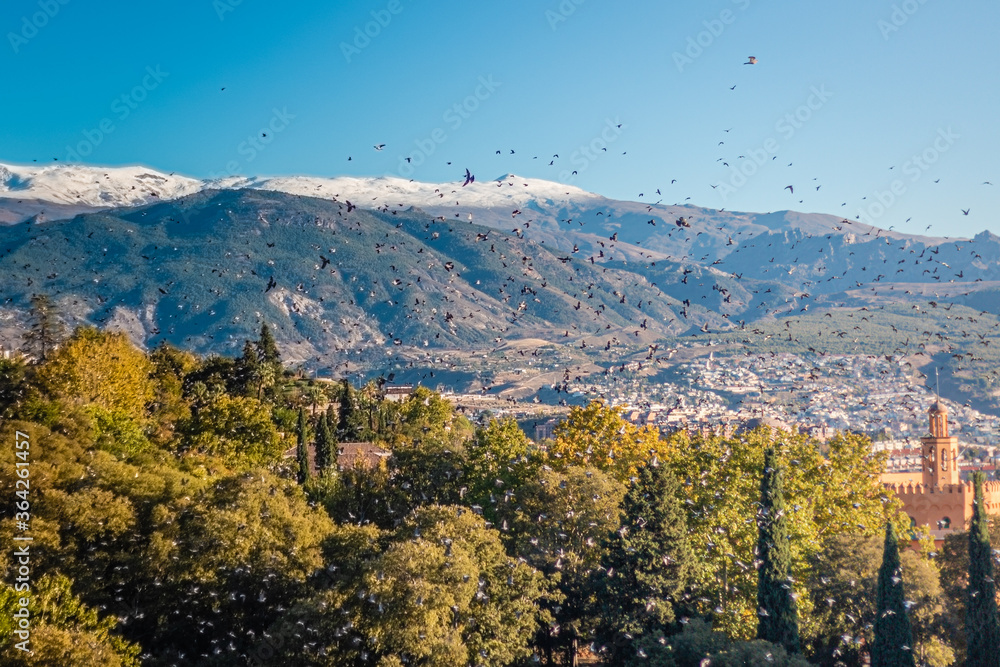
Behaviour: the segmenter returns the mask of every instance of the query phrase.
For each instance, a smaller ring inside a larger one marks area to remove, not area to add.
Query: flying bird
[[[794,194],[794,189],[792,185],[788,185],[783,189],[787,189],[791,192],[790,193]]]
[[[475,181],[475,176],[471,174],[470,170],[467,168],[465,171],[465,180],[462,187],[464,187],[471,183]]]
[[[385,148],[386,144],[382,143],[383,144],[378,144],[374,145],[374,149],[377,151],[381,151]]]
[[[743,64],[748,65],[753,65],[757,63],[757,58],[754,56],[748,56],[748,61]]]

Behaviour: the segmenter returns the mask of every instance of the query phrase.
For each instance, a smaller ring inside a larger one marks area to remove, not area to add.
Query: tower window
[[[949,517],[943,517],[939,523],[940,528],[943,529],[949,529],[950,527],[951,521]]]
[[[941,452],[941,468],[944,472],[948,470],[948,459],[946,450],[942,449]]]

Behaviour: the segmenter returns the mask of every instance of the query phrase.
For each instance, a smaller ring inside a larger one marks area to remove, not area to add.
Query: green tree
[[[503,501],[507,494],[514,493],[524,484],[536,478],[541,464],[532,444],[513,418],[492,420],[476,429],[474,436],[466,445],[464,482],[468,490],[466,496],[467,502],[481,506],[486,517],[495,522],[497,518],[497,504]]]
[[[261,364],[271,366],[280,370],[282,366],[280,355],[276,342],[266,322],[262,324],[258,340],[255,347],[258,353],[258,359]]]
[[[797,613],[792,585],[788,522],[786,511],[782,471],[773,448],[765,452],[763,473],[760,485],[761,500],[757,517],[759,533],[758,542],[758,555],[759,559],[757,596],[759,621],[756,638],[781,645],[791,653],[799,653],[799,637]]]
[[[983,490],[984,474],[978,471],[973,475],[974,493],[973,518],[969,532],[969,575],[967,592],[966,619],[967,652],[966,663],[969,667],[996,667],[1000,662],[1000,629],[998,625],[996,597],[996,587],[993,577],[993,553],[991,548]]]
[[[657,630],[661,631],[676,621],[675,609],[681,605],[684,590],[690,581],[695,557],[688,538],[686,513],[681,505],[679,483],[669,470],[654,460],[641,468],[625,495],[622,505],[623,524],[607,541],[603,560],[604,580],[598,584],[600,607],[600,633],[597,637],[616,654],[620,638],[627,634],[638,636]]]
[[[872,631],[876,617],[876,595],[879,570],[883,556],[883,539],[844,534],[827,537],[818,552],[810,556],[807,583],[813,609],[807,650],[811,662],[826,667],[841,665],[859,667],[864,664],[873,641]],[[946,599],[939,580],[939,571],[934,561],[908,549],[899,554],[910,607],[909,611],[914,638],[914,655],[918,662],[931,667],[946,667],[954,663],[955,654],[950,644],[954,633],[942,625],[946,610]]]
[[[691,618],[684,624],[682,633],[666,636],[661,633],[649,633],[628,643],[619,660],[614,663],[628,667],[729,667],[809,667],[809,662],[799,655],[786,653],[784,647],[760,640],[748,641],[733,640],[723,632],[715,630],[703,619]]]
[[[827,457],[820,453],[818,443],[804,435],[761,428],[732,437],[692,435],[680,431],[668,437],[666,463],[681,482],[692,540],[698,559],[694,586],[698,613],[713,614],[713,626],[735,638],[754,638],[758,622],[756,551],[759,534],[755,520],[760,504],[760,476],[765,450],[774,447],[783,472],[793,582],[802,633],[809,631],[811,602],[805,585],[810,571],[809,558],[823,548],[824,540],[831,535],[876,536],[881,540],[886,520],[907,521],[894,494],[887,494],[880,480],[884,467],[884,453],[873,455],[870,440],[853,434],[839,434],[827,442]]]
[[[399,431],[395,436],[394,444],[401,442],[414,442],[426,440],[435,440],[456,449],[471,436],[473,431],[472,425],[463,417],[456,415],[453,406],[438,394],[424,387],[417,387],[400,405],[398,413]]]
[[[546,594],[544,579],[533,568],[507,555],[497,532],[467,508],[451,506],[427,506],[421,508],[392,534],[386,549],[362,564],[347,564],[357,575],[343,577],[342,582],[294,609],[269,634],[291,636],[301,628],[302,641],[294,641],[268,664],[286,664],[290,658],[299,664],[350,665],[362,664],[395,665],[409,664],[442,667],[461,665],[506,666],[531,656],[529,642],[544,615],[538,603]],[[365,548],[365,540],[354,540],[358,547]]]
[[[307,422],[304,408],[300,408],[298,412],[296,457],[298,466],[297,477],[300,484],[306,483],[311,475],[308,452],[307,427]]]
[[[259,399],[259,389],[261,377],[261,366],[258,352],[255,345],[251,341],[246,340],[240,357],[235,360],[235,366],[233,370],[233,376],[227,383],[232,389],[233,393],[243,396],[252,396]]]
[[[192,409],[195,411],[205,404],[210,397],[226,393],[243,396],[248,395],[247,387],[241,386],[239,361],[228,357],[218,356],[212,356],[201,360],[196,368],[185,375],[183,383],[184,396],[192,401]]]
[[[191,353],[180,350],[164,342],[149,355],[149,359],[153,366],[151,377],[154,384],[154,396],[150,407],[152,421],[151,438],[161,444],[169,443],[176,435],[176,425],[191,417],[191,405],[184,395],[184,381],[186,376],[197,368],[199,364],[197,357]]]
[[[902,570],[900,561],[897,536],[892,522],[887,522],[882,564],[879,573],[876,597],[876,614],[874,622],[874,640],[871,653],[871,663],[873,667],[911,667],[915,665],[913,649],[913,636],[905,601]]]
[[[155,534],[143,564],[148,593],[138,598],[145,618],[133,621],[148,650],[156,656],[190,656],[186,664],[206,664],[201,655],[220,655],[219,664],[238,664],[238,655],[248,651],[267,628],[283,617],[289,607],[313,593],[312,577],[324,567],[322,546],[334,527],[325,513],[308,505],[300,486],[259,469],[253,473],[218,477],[183,510],[168,518],[172,521]]]
[[[464,500],[467,490],[464,474],[467,459],[463,448],[452,449],[444,443],[432,439],[396,446],[387,464],[393,485],[398,489],[395,499],[394,513],[400,518],[421,505],[438,504],[467,504]],[[483,509],[476,505],[476,511],[482,513]]]
[[[358,409],[356,393],[349,381],[345,378],[342,382],[338,410],[338,419],[336,427],[336,437],[338,442],[356,442],[360,440],[361,422],[363,418]]]
[[[548,601],[547,606],[553,616],[553,623],[539,633],[535,644],[547,654],[563,650],[572,661],[579,641],[588,637],[596,625],[597,597],[592,578],[601,565],[606,537],[621,526],[621,504],[625,489],[616,479],[598,469],[573,466],[562,472],[543,468],[537,478],[523,485],[516,493],[504,497],[498,506],[500,533],[504,535],[510,551],[525,559],[528,564],[542,572],[559,594]]]
[[[316,466],[320,475],[325,474],[336,462],[336,441],[331,431],[327,414],[322,414],[316,429],[315,438],[315,448]]]
[[[0,663],[12,667],[54,667],[64,665],[83,667],[139,667],[140,646],[127,641],[115,632],[117,621],[110,615],[100,616],[96,609],[87,606],[71,590],[72,582],[68,577],[58,574],[44,574],[33,586],[28,607],[31,617],[30,639],[25,643],[30,652],[20,650],[16,646],[22,639],[13,635],[12,614],[24,593],[19,593],[9,586],[0,586],[0,607],[6,611],[0,621]]]
[[[44,294],[35,294],[30,298],[31,306],[29,313],[30,326],[23,338],[28,353],[33,355],[40,361],[45,361],[51,353],[55,350],[65,337],[65,327],[58,313],[55,305],[49,296]]]
[[[32,390],[25,381],[27,377],[27,366],[23,358],[16,358],[6,359],[0,358],[0,417],[9,418],[15,414],[18,408],[28,397]]]
[[[942,619],[944,634],[955,651],[957,664],[964,664],[966,652],[966,633],[969,571],[970,567],[969,550],[969,531],[949,533],[944,539],[944,543],[935,559],[940,567],[940,579],[944,599]],[[991,545],[1000,545],[1000,518],[993,515],[987,515],[988,532]],[[1000,603],[1000,590],[998,590],[998,603]]]
[[[279,460],[284,450],[284,442],[272,421],[270,410],[257,399],[248,397],[234,397],[224,394],[212,400],[195,414],[186,427],[183,444],[188,450],[223,457],[229,464],[242,467],[262,466]]]

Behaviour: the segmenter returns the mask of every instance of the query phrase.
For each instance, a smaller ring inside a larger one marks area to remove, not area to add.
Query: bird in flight
[[[467,168],[465,171],[465,180],[462,187],[464,187],[471,183],[475,181],[475,176],[471,174],[470,170]]]
[[[971,208],[969,209],[962,209],[962,211],[963,215],[968,216],[971,209]]]
[[[382,151],[385,147],[386,144],[382,143],[383,144],[378,144],[374,145],[374,149],[377,151]]]
[[[792,185],[788,185],[783,189],[787,189],[791,192],[790,193],[794,194],[794,189]]]
[[[754,56],[748,56],[748,61],[743,64],[748,65],[753,65],[757,63],[757,58]]]

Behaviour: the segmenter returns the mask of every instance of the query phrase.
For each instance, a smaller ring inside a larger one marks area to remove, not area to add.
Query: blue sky
[[[914,233],[956,236],[1000,229],[994,213],[1000,206],[999,128],[1000,89],[992,72],[1000,54],[1000,7],[994,2],[844,0],[840,2],[736,0],[614,3],[590,0],[497,3],[394,0],[277,3],[260,0],[217,0],[84,3],[80,0],[12,0],[0,8],[2,99],[0,106],[0,161],[51,163],[54,157],[104,165],[140,164],[202,178],[224,174],[399,175],[426,181],[455,181],[469,168],[481,180],[511,173],[566,182],[609,196],[750,211],[796,210],[830,213]]]

